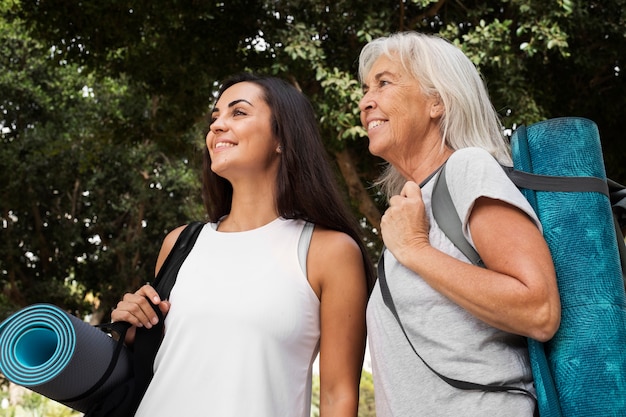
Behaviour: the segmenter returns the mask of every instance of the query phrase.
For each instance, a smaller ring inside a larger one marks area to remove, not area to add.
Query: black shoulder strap
[[[138,406],[152,377],[154,359],[160,345],[163,333],[163,315],[157,307],[150,303],[159,318],[159,323],[150,329],[138,328],[134,344],[133,366],[135,378],[135,387],[144,387],[134,391],[134,406]],[[153,284],[162,299],[167,299],[174,285],[179,270],[183,262],[191,250],[204,224],[198,221],[188,224],[179,236],[159,271]],[[89,396],[99,389],[106,382],[117,365],[118,359],[124,344],[124,338],[131,324],[125,322],[105,323],[97,327],[109,333],[117,333],[118,341],[107,369],[102,376],[92,387],[76,397],[62,401],[67,403],[78,401]]]
[[[188,224],[181,232],[174,246],[166,258],[153,283],[153,286],[157,291],[162,300],[168,299],[171,291],[175,283],[177,274],[182,264],[193,247],[201,230],[205,223],[198,221]]]
[[[159,308],[150,303],[159,317],[159,323],[150,329],[141,327],[137,329],[133,346],[134,352],[134,368],[137,387],[144,387],[134,393],[139,403],[152,378],[154,360],[162,339],[164,330],[163,317]],[[155,278],[153,285],[163,300],[168,299],[177,277],[180,267],[193,247],[204,224],[200,222],[191,222],[182,231]]]
[[[411,348],[417,356],[424,364],[427,368],[444,381],[453,387],[458,389],[494,392],[505,392],[520,393],[529,396],[536,401],[535,396],[529,391],[520,387],[497,385],[487,385],[450,378],[438,372],[425,361],[417,351],[410,339],[401,321],[392,298],[386,279],[384,264],[384,254],[385,250],[384,248],[378,263],[378,278],[383,300],[385,304],[390,310],[398,323],[403,333]]]

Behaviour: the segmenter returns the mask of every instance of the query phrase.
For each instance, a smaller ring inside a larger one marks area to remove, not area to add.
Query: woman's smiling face
[[[421,146],[425,139],[433,138],[440,142],[439,119],[441,112],[439,100],[435,98],[424,95],[419,83],[402,65],[399,60],[382,54],[376,61],[364,80],[364,95],[359,104],[361,115],[361,122],[368,132],[370,153],[381,157],[394,165],[408,155],[414,154],[415,148]]]
[[[278,164],[277,141],[272,132],[272,115],[271,110],[264,98],[264,92],[261,87],[251,82],[240,82],[226,89],[219,98],[212,112],[212,120],[209,131],[206,137],[206,143],[211,159],[211,168],[213,172],[231,181],[241,175],[257,175],[261,172],[266,173],[270,171],[275,175]]]

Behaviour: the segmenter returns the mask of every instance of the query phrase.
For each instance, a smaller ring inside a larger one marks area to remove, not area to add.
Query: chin
[[[369,143],[368,149],[369,151],[372,155],[380,157],[384,159],[382,149],[378,148],[371,142]]]
[[[225,168],[219,164],[212,163],[210,168],[213,173],[219,176],[223,176],[222,175],[225,170]]]

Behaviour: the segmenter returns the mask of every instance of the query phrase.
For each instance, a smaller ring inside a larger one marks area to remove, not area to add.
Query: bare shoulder
[[[360,285],[365,282],[365,271],[362,254],[359,246],[353,238],[345,233],[316,226],[312,237],[307,260],[307,268],[309,280],[315,292],[320,296],[323,288],[333,287],[343,285]]]
[[[346,250],[355,252],[360,254],[360,248],[353,238],[346,233],[329,229],[316,225],[313,234],[311,245],[312,249],[325,250],[331,251],[336,250]],[[314,246],[319,246],[318,248],[314,248]]]
[[[181,233],[188,225],[183,225],[174,229],[167,234],[163,241],[157,260],[155,271],[155,275],[157,274],[164,262],[167,257],[171,251],[174,245]]]

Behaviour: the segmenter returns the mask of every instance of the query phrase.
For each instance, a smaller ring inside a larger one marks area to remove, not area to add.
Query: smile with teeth
[[[235,144],[228,142],[219,142],[215,144],[215,149],[223,148],[228,147],[234,147],[235,145]]]
[[[369,131],[369,129],[371,129],[375,128],[387,122],[383,120],[372,120],[374,121],[369,122],[367,127]]]

